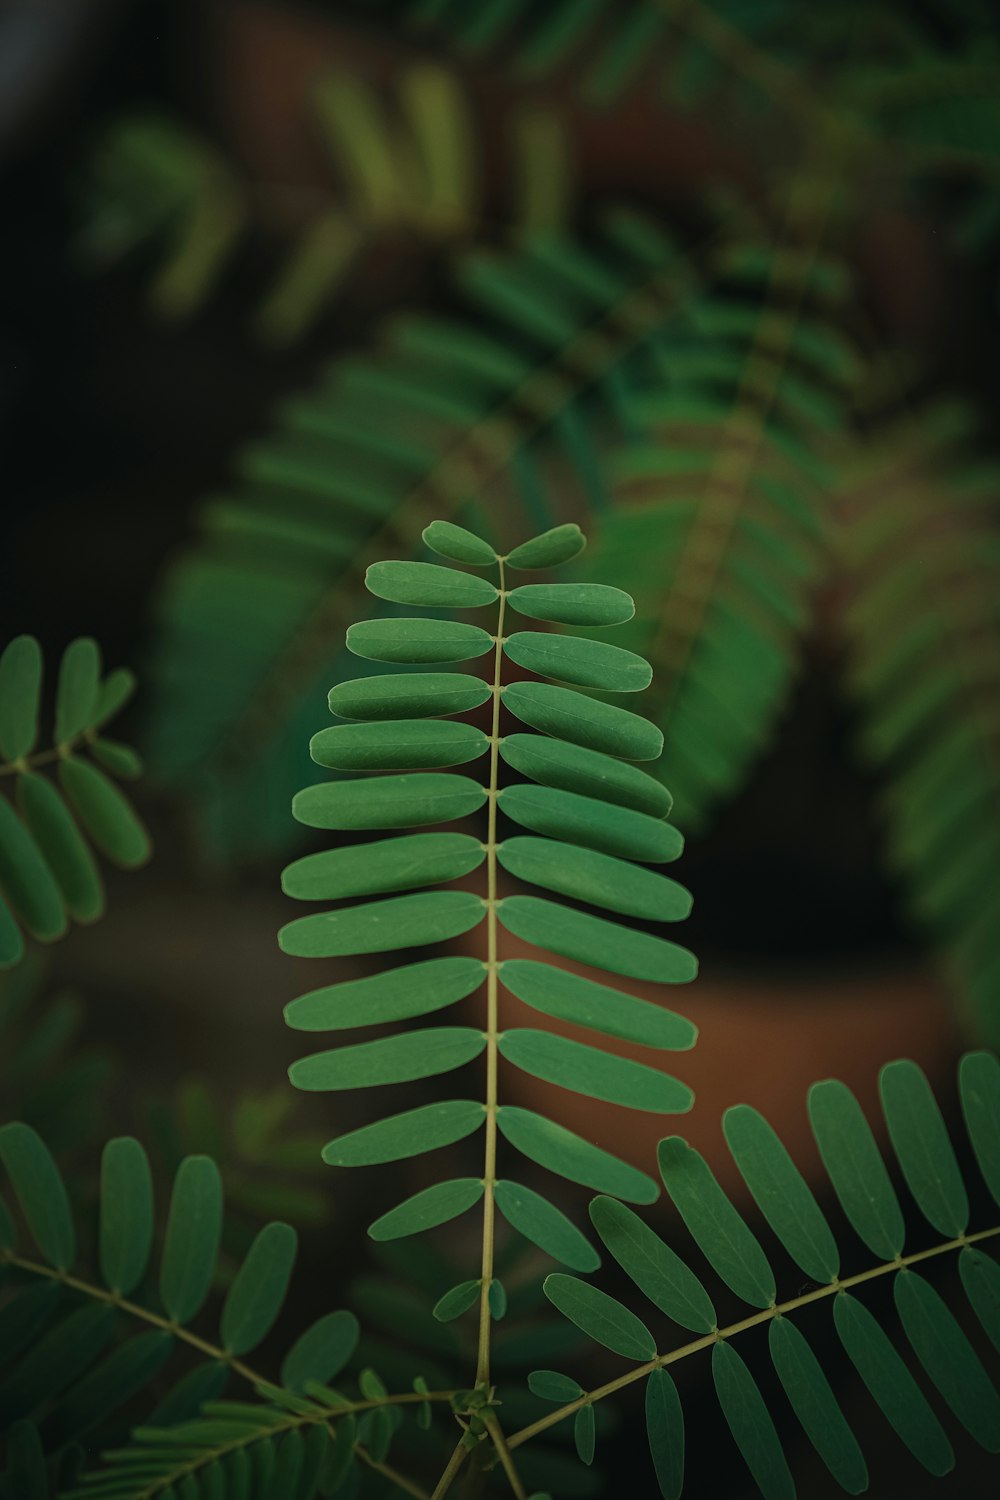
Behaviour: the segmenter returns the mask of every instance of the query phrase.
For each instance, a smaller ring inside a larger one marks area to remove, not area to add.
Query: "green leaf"
[[[199,1311],[212,1285],[218,1252],[222,1225],[222,1184],[218,1169],[209,1156],[189,1156],[181,1162],[175,1178],[163,1247],[160,1275],[160,1296],[171,1320],[184,1325]]]
[[[704,1158],[680,1137],[671,1137],[658,1144],[658,1162],[663,1182],[689,1230],[702,1252],[724,1282],[744,1301],[755,1307],[766,1308],[774,1304],[776,1290],[773,1272],[756,1238],[722,1189]]]
[[[544,1280],[543,1289],[546,1296],[560,1312],[596,1342],[622,1356],[637,1361],[648,1361],[656,1356],[656,1345],[652,1335],[643,1323],[621,1304],[597,1288],[574,1277],[561,1273],[552,1273]]]
[[[469,660],[482,656],[494,646],[494,638],[481,628],[457,622],[430,618],[401,617],[363,621],[348,628],[346,640],[348,649],[355,655],[372,660],[405,663],[442,663]]]
[[[478,783],[467,777],[445,773],[414,774],[317,784],[298,792],[293,799],[292,809],[294,818],[310,827],[333,830],[367,830],[411,827],[450,821],[474,812],[486,802],[486,792]]]
[[[68,910],[77,921],[87,923],[97,919],[104,910],[104,891],[100,875],[93,857],[62,797],[52,782],[37,774],[21,774],[17,781],[17,794],[20,811],[57,885]]]
[[[905,1236],[903,1217],[880,1152],[859,1104],[849,1089],[837,1080],[827,1080],[811,1086],[808,1096],[809,1117],[824,1165],[846,1216],[869,1249],[882,1260],[892,1260],[902,1253]]]
[[[693,1046],[697,1036],[697,1028],[688,1020],[651,1002],[642,1000],[552,965],[524,959],[504,960],[499,966],[499,977],[503,986],[520,1000],[543,1013],[568,1022],[649,1047],[673,1050],[686,1050]]]
[[[94,1368],[88,1372],[61,1402],[47,1423],[46,1439],[55,1447],[77,1440],[95,1428],[151,1383],[165,1366],[173,1350],[174,1338],[168,1331],[152,1330],[131,1338],[114,1349]]]
[[[279,946],[286,954],[303,957],[329,957],[390,951],[444,941],[469,931],[480,923],[486,915],[486,907],[481,896],[465,891],[443,891],[413,894],[317,914],[297,919],[285,925],[278,933]]]
[[[518,632],[504,639],[503,652],[513,662],[538,675],[561,682],[613,692],[634,692],[644,690],[652,681],[652,669],[645,659],[629,651],[597,640],[551,633]]]
[[[133,673],[125,668],[117,668],[108,674],[98,690],[97,703],[91,728],[100,728],[116,716],[133,695],[136,689],[136,679]]]
[[[790,1403],[811,1443],[840,1486],[849,1494],[860,1494],[868,1488],[868,1472],[863,1455],[820,1364],[805,1338],[789,1319],[776,1316],[769,1325],[769,1346],[775,1369]]]
[[[632,809],[658,819],[668,815],[672,804],[670,795],[663,785],[647,773],[601,752],[539,734],[517,732],[500,738],[500,755],[513,768],[543,785]]]
[[[58,773],[63,790],[81,822],[93,841],[110,860],[126,868],[135,868],[147,860],[151,852],[149,836],[129,802],[103,772],[85,761],[72,757],[60,761]]]
[[[97,708],[101,664],[99,648],[93,638],[85,637],[73,641],[64,651],[60,665],[56,693],[54,738],[57,745],[67,745],[92,724]]]
[[[607,1196],[599,1196],[590,1203],[590,1216],[596,1230],[606,1248],[626,1273],[657,1308],[684,1328],[702,1334],[711,1333],[717,1326],[716,1313],[710,1297],[698,1278],[665,1242],[628,1207]]]
[[[33,936],[44,941],[51,941],[61,936],[66,930],[65,906],[58,886],[33,836],[4,797],[0,795],[0,883],[7,901]]]
[[[650,761],[659,758],[663,748],[663,733],[647,719],[623,709],[586,696],[571,689],[540,682],[515,682],[501,689],[503,703],[517,718],[544,733],[604,753],[635,761]]]
[[[464,608],[482,606],[495,602],[499,597],[497,589],[485,579],[438,565],[415,562],[385,561],[371,565],[366,572],[365,585],[372,594],[392,602],[416,606]]]
[[[358,1466],[355,1458],[356,1420],[353,1413],[348,1413],[338,1421],[334,1435],[332,1452],[324,1472],[324,1492],[331,1495],[343,1489],[346,1496],[350,1496],[351,1490],[357,1495],[358,1486],[349,1484],[349,1476],[357,1474]],[[244,1500],[240,1494],[234,1500]],[[248,1494],[246,1500],[251,1500]]]
[[[49,1500],[49,1487],[45,1452],[35,1424],[26,1419],[12,1423],[5,1439],[5,1467],[3,1476],[6,1492],[19,1500]]]
[[[1000,1452],[1000,1398],[966,1335],[936,1290],[920,1275],[904,1268],[894,1278],[895,1303],[906,1334],[925,1371],[957,1418],[988,1452]]]
[[[485,980],[487,969],[482,961],[472,957],[449,956],[407,965],[364,978],[322,987],[293,1000],[285,1009],[285,1020],[290,1027],[304,1031],[337,1030],[408,1019],[444,1008],[472,994]]]
[[[697,960],[688,950],[659,938],[540,898],[515,895],[501,900],[496,909],[499,922],[507,930],[527,942],[576,961],[633,978],[660,983],[687,983],[697,974]]]
[[[38,640],[28,635],[21,635],[10,641],[0,658],[0,752],[9,763],[28,755],[35,747],[38,736],[43,660]]]
[[[720,1405],[740,1452],[765,1500],[794,1500],[796,1490],[774,1424],[754,1379],[739,1354],[726,1342],[717,1342],[712,1349],[712,1374]]]
[[[577,1409],[574,1419],[574,1442],[579,1460],[589,1467],[593,1462],[595,1451],[596,1427],[593,1406],[588,1404]]]
[[[955,1461],[951,1446],[937,1418],[907,1367],[877,1321],[863,1304],[848,1293],[841,1292],[834,1298],[834,1321],[843,1345],[869,1392],[897,1434],[921,1464],[931,1473],[940,1476],[952,1470]]]
[[[16,922],[5,900],[0,894],[0,970],[5,970],[19,963],[24,954],[24,942]]]
[[[525,584],[509,592],[507,604],[522,616],[554,623],[600,627],[624,623],[633,618],[636,609],[631,596],[623,591],[606,585],[587,583]]]
[[[432,1308],[432,1316],[440,1322],[449,1322],[460,1316],[480,1300],[481,1280],[467,1280],[454,1287],[443,1295]]]
[[[451,522],[436,519],[424,529],[422,536],[425,543],[432,551],[453,561],[479,567],[491,566],[497,562],[497,555],[488,543],[470,531]]]
[[[571,1132],[564,1127],[531,1111],[512,1106],[502,1106],[496,1111],[499,1131],[517,1150],[538,1164],[576,1183],[636,1203],[652,1203],[658,1197],[658,1186],[651,1177]]]
[[[0,1309],[0,1346],[3,1350],[5,1363],[12,1361],[40,1335],[51,1321],[61,1300],[62,1288],[58,1282],[46,1279],[11,1296]]]
[[[600,1266],[600,1258],[588,1241],[564,1213],[535,1191],[517,1182],[498,1180],[495,1186],[495,1198],[498,1209],[513,1228],[556,1260],[574,1270],[589,1273]]]
[[[337,725],[320,731],[310,740],[310,755],[317,764],[339,770],[404,770],[458,765],[477,759],[489,749],[489,740],[484,731],[469,723],[419,719]]]
[[[230,1354],[239,1356],[256,1347],[267,1335],[281,1311],[287,1291],[297,1251],[297,1234],[288,1224],[276,1222],[267,1225],[257,1234],[228,1290],[221,1315],[220,1338],[224,1349]]]
[[[108,1142],[103,1150],[101,1170],[100,1245],[101,1274],[106,1285],[118,1295],[127,1296],[138,1286],[146,1271],[152,1247],[154,1226],[154,1207],[152,1178],[146,1153],[138,1141],[130,1137],[119,1137]]]
[[[401,674],[381,674],[342,682],[330,690],[328,697],[330,711],[346,719],[365,720],[392,720],[400,718],[448,716],[472,710],[487,701],[492,695],[492,686],[480,678],[460,673],[405,673]]]
[[[962,1108],[966,1126],[982,1176],[995,1202],[1000,1206],[1000,1060],[994,1054],[980,1051],[964,1054],[959,1065],[959,1083]]]
[[[485,1034],[469,1027],[439,1027],[391,1036],[315,1054],[293,1063],[289,1069],[289,1077],[294,1086],[309,1091],[332,1091],[411,1081],[450,1071],[465,1064],[480,1054],[486,1044]]]
[[[340,1310],[325,1315],[307,1329],[296,1341],[285,1357],[281,1367],[281,1384],[292,1391],[302,1391],[308,1382],[328,1383],[344,1369],[352,1357],[357,1346],[360,1332],[357,1318],[350,1311]]]
[[[612,803],[545,786],[518,784],[501,789],[498,795],[498,805],[508,817],[536,832],[629,859],[656,862],[673,861],[683,850],[683,837],[675,827],[661,820]],[[501,743],[501,755],[508,741]],[[514,739],[531,739],[525,735]]]
[[[514,1028],[501,1033],[498,1044],[499,1053],[515,1066],[536,1077],[593,1098],[655,1113],[680,1113],[690,1109],[694,1099],[691,1091],[676,1079],[654,1068],[606,1053],[600,1050],[549,1032],[525,1028]]]
[[[484,1186],[481,1179],[463,1178],[437,1184],[414,1195],[369,1225],[368,1235],[376,1241],[390,1240],[422,1232],[452,1220],[472,1207],[483,1196]]]
[[[130,747],[104,738],[93,740],[90,745],[90,751],[94,759],[113,775],[125,779],[135,779],[142,774],[143,762],[137,753]]]
[[[645,1394],[645,1414],[648,1443],[660,1494],[664,1500],[680,1500],[684,1481],[684,1418],[679,1396],[674,1381],[664,1368],[651,1371],[646,1383]]]
[[[37,1133],[26,1124],[15,1122],[0,1128],[0,1154],[30,1232],[44,1259],[58,1270],[65,1271],[71,1268],[76,1255],[75,1234],[69,1201],[64,1182],[52,1155]]]
[[[531,1392],[539,1398],[560,1405],[574,1401],[584,1394],[582,1387],[570,1377],[555,1371],[545,1370],[538,1370],[530,1373],[528,1377],[528,1385]]]
[[[292,863],[282,873],[282,890],[291,897],[304,900],[334,900],[437,884],[456,879],[476,869],[485,858],[486,850],[481,841],[469,835],[454,833],[425,833],[397,837],[310,854]]]
[[[925,1217],[940,1233],[950,1238],[960,1236],[969,1224],[969,1203],[959,1167],[939,1108],[924,1072],[910,1060],[899,1060],[882,1067],[879,1081],[881,1098],[890,1137],[908,1186]]]
[[[964,1246],[959,1255],[959,1269],[963,1285],[970,1303],[984,1329],[996,1348],[1000,1351],[1000,1266],[989,1256],[970,1246]]]
[[[101,1353],[114,1336],[115,1312],[108,1303],[90,1303],[71,1312],[42,1335],[6,1376],[0,1388],[0,1430],[12,1419],[26,1415],[43,1402],[51,1400],[74,1382]]]
[[[323,1148],[322,1159],[329,1165],[354,1167],[404,1159],[457,1142],[481,1127],[485,1120],[484,1106],[478,1101],[454,1100],[421,1106],[347,1133],[333,1140]]]
[[[692,903],[690,894],[683,886],[657,873],[605,854],[547,838],[516,836],[505,840],[497,846],[497,857],[501,865],[519,879],[593,905],[646,920],[662,922],[683,920],[689,915]]]
[[[728,1109],[723,1116],[723,1130],[731,1152],[757,1206],[792,1258],[809,1277],[820,1283],[833,1282],[839,1274],[840,1260],[836,1242],[811,1190],[776,1133],[763,1116],[750,1106],[740,1105]]]
[[[569,523],[551,529],[514,548],[506,557],[506,564],[514,569],[533,570],[559,566],[575,557],[586,546],[586,539],[577,524]]]
[[[507,1294],[502,1282],[498,1278],[493,1278],[488,1289],[487,1298],[491,1318],[495,1321],[500,1321],[505,1317],[508,1307]]]
[[[155,1407],[147,1419],[147,1426],[170,1427],[197,1417],[206,1402],[218,1399],[224,1391],[229,1375],[228,1367],[220,1361],[214,1360],[197,1365],[173,1385],[164,1397]]]

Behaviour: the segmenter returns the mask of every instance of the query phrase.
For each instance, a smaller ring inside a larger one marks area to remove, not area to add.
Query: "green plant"
[[[11,1292],[0,1306],[0,1412],[9,1426],[0,1489],[3,1500],[297,1500],[382,1491],[441,1500],[460,1482],[469,1494],[527,1494],[534,1478],[589,1493],[558,1453],[525,1448],[571,1418],[578,1459],[593,1463],[599,1433],[595,1405],[641,1379],[659,1492],[679,1497],[683,1486],[683,1420],[668,1366],[709,1347],[720,1405],[754,1480],[768,1500],[796,1492],[773,1418],[733,1341],[767,1325],[771,1358],[794,1413],[842,1488],[858,1494],[868,1482],[865,1461],[799,1318],[829,1302],[846,1351],[890,1423],[930,1472],[946,1473],[954,1460],[948,1438],[891,1339],[854,1292],[890,1277],[908,1344],[951,1410],[987,1450],[1000,1452],[1000,1396],[960,1322],[922,1273],[956,1252],[963,1293],[990,1340],[1000,1348],[1000,1272],[986,1253],[1000,1225],[971,1229],[970,1197],[929,1082],[912,1062],[889,1063],[880,1078],[887,1132],[915,1205],[939,1239],[907,1251],[904,1214],[860,1105],[841,1083],[817,1083],[809,1096],[813,1131],[836,1198],[875,1263],[841,1269],[847,1253],[789,1154],[761,1114],[739,1105],[722,1122],[737,1167],[772,1233],[811,1286],[780,1302],[771,1260],[702,1157],[676,1135],[659,1144],[660,1177],[715,1275],[749,1312],[722,1326],[701,1277],[622,1200],[651,1204],[658,1183],[554,1122],[502,1101],[500,1061],[591,1098],[666,1114],[689,1108],[690,1090],[660,1070],[542,1030],[503,1027],[503,995],[592,1032],[661,1050],[690,1048],[695,1027],[661,1006],[577,973],[576,964],[638,982],[682,983],[695,976],[693,955],[644,927],[685,917],[691,898],[654,867],[681,854],[667,792],[644,768],[663,747],[658,728],[608,698],[645,689],[651,672],[643,657],[576,630],[627,625],[634,609],[628,593],[607,583],[531,581],[580,554],[583,534],[564,524],[504,553],[449,520],[430,523],[424,541],[445,563],[375,562],[367,586],[398,612],[349,627],[348,649],[379,669],[332,687],[329,703],[339,722],[312,737],[313,759],[339,774],[296,795],[295,816],[342,836],[338,846],[303,855],[284,870],[283,889],[296,900],[339,903],[284,926],[280,946],[295,957],[351,959],[461,940],[465,950],[329,983],[289,1003],[288,1024],[306,1033],[419,1020],[479,995],[478,1026],[417,1025],[308,1056],[290,1068],[296,1086],[322,1092],[429,1079],[478,1059],[486,1064],[483,1097],[430,1102],[341,1134],[322,1149],[326,1163],[343,1167],[411,1161],[437,1149],[477,1150],[477,1175],[434,1181],[371,1224],[387,1275],[355,1283],[354,1300],[380,1333],[363,1339],[352,1311],[326,1313],[295,1340],[275,1373],[247,1361],[269,1338],[285,1300],[297,1248],[294,1228],[278,1221],[257,1232],[225,1291],[214,1336],[199,1321],[216,1284],[223,1231],[222,1179],[210,1156],[187,1156],[178,1166],[165,1225],[158,1231],[150,1166],[137,1140],[119,1136],[104,1149],[93,1278],[77,1272],[77,1224],[60,1170],[38,1134],[23,1122],[0,1128],[0,1156],[14,1192],[16,1218],[0,1205],[0,1264]],[[499,1173],[507,1148],[572,1182],[600,1190],[590,1216],[601,1245],[662,1314],[697,1337],[665,1351],[644,1323],[606,1291],[561,1270],[542,1279],[539,1257],[590,1274],[601,1256],[557,1204]],[[1000,1062],[984,1051],[963,1058],[958,1083],[971,1147],[987,1192],[1000,1206]],[[421,1253],[411,1239],[483,1203],[476,1274],[450,1286],[463,1251]],[[577,1329],[633,1366],[590,1391],[551,1366],[572,1356]],[[222,1135],[204,1096],[189,1092],[187,1129]],[[265,1155],[276,1109],[254,1106],[236,1125],[263,1121]],[[546,961],[504,956],[507,934],[543,952]],[[493,609],[489,630],[444,613]],[[559,900],[507,891],[507,877],[553,892]],[[487,658],[486,676],[438,669]],[[178,1381],[169,1361],[183,1349],[194,1361]],[[569,1323],[538,1316],[540,1293]],[[509,1314],[516,1320],[506,1347],[496,1328]],[[438,831],[478,815],[484,828]],[[510,630],[514,619],[559,628]],[[39,1254],[18,1248],[22,1224]]]
[[[535,8],[403,0],[380,7],[385,23],[444,48],[455,71],[491,61],[515,110],[552,97],[592,118],[638,100],[669,140],[680,110],[699,109],[734,157],[657,213],[649,204],[576,202],[552,233],[522,236],[500,252],[493,224],[479,224],[476,244],[443,244],[457,298],[388,327],[365,356],[341,353],[315,399],[280,406],[275,434],[236,457],[237,491],[201,510],[196,541],[164,580],[156,676],[163,685],[149,742],[160,775],[195,799],[215,853],[237,864],[284,847],[288,822],[263,815],[298,784],[310,702],[369,562],[388,552],[418,558],[422,525],[432,512],[477,525],[470,494],[515,532],[585,518],[595,531],[595,564],[636,596],[635,639],[657,674],[652,716],[677,750],[672,782],[678,826],[693,836],[708,830],[747,784],[788,708],[805,651],[819,628],[852,658],[842,688],[860,722],[859,757],[877,762],[888,869],[905,889],[916,935],[930,939],[979,1038],[996,1044],[993,855],[962,836],[972,803],[929,833],[929,819],[905,812],[918,762],[948,762],[954,736],[970,740],[984,803],[995,796],[996,726],[988,701],[1000,660],[996,613],[985,607],[971,628],[965,582],[990,595],[992,519],[971,496],[987,465],[959,444],[915,445],[930,350],[900,346],[882,312],[886,276],[872,276],[869,229],[904,208],[917,233],[948,240],[970,275],[996,261],[1000,172],[995,21],[986,7],[824,6],[820,17],[789,5],[605,4],[565,0]],[[940,493],[964,496],[947,568],[942,558],[929,618],[919,569],[904,566],[906,497],[928,478],[913,467],[917,452]],[[896,649],[913,683],[911,710],[886,729],[880,693],[868,691]],[[885,462],[905,488],[864,493],[865,516],[846,495],[858,469]],[[920,705],[922,673],[908,643],[917,629],[940,680],[939,700]],[[347,128],[362,178],[384,158],[366,125]],[[358,22],[349,6],[332,14],[346,28]],[[845,606],[865,594],[867,617]],[[441,125],[455,152],[456,124]]]
[[[0,659],[0,774],[15,788],[16,808],[5,793],[0,793],[0,968],[18,963],[26,951],[18,922],[34,938],[47,943],[64,936],[70,919],[83,923],[95,921],[104,910],[104,886],[85,834],[107,858],[129,869],[145,863],[150,851],[148,836],[129,802],[110,777],[132,779],[142,771],[135,751],[103,736],[104,726],[119,712],[134,690],[133,674],[120,668],[102,678],[99,647],[91,638],[76,639],[62,655],[57,681],[52,744],[38,749],[43,664],[40,646],[34,637],[23,635],[10,642]],[[56,781],[44,773],[49,766],[56,767]]]

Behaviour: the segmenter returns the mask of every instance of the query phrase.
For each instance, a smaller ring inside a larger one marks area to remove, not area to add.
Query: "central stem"
[[[499,560],[499,603],[494,661],[488,804],[487,859],[487,919],[486,1122],[482,1256],[476,1384],[489,1384],[491,1321],[489,1291],[493,1276],[497,1122],[498,1016],[497,921],[496,911],[497,883],[496,839],[501,681],[504,621],[506,601],[504,561]]]

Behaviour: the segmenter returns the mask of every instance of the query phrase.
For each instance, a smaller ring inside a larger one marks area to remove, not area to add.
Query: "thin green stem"
[[[459,1442],[453,1452],[433,1492],[431,1500],[442,1500],[447,1493],[468,1455],[468,1450],[463,1443]]]
[[[68,757],[77,746],[83,743],[92,743],[97,737],[97,730],[88,729],[62,743],[42,751],[20,757],[13,761],[0,764],[0,776],[5,776],[30,772],[41,766],[47,765]]]
[[[269,1378],[221,1348],[195,1334],[185,1327],[139,1304],[122,1297],[114,1292],[67,1273],[6,1251],[0,1258],[0,1263],[52,1280],[93,1299],[104,1302],[135,1318],[165,1331],[210,1359],[221,1363],[255,1387],[271,1385]],[[450,1402],[457,1391],[406,1392],[341,1404],[334,1413],[361,1412],[385,1405],[416,1404],[424,1402]]]
[[[499,558],[499,602],[493,673],[488,802],[487,857],[487,933],[486,1108],[482,1253],[476,1385],[488,1385],[490,1376],[491,1314],[489,1292],[493,1277],[497,1129],[498,1021],[498,926],[496,913],[497,877],[496,841],[501,687],[506,597],[504,559]]]
[[[526,1492],[517,1470],[500,1423],[494,1415],[485,1419],[486,1427],[516,1500],[527,1500]]]
[[[845,1278],[841,1278],[780,1304],[773,1305],[742,1320],[712,1332],[651,1360],[562,1406],[507,1438],[508,1448],[513,1449],[573,1414],[584,1405],[601,1399],[647,1376],[654,1371],[778,1317],[871,1280],[999,1235],[1000,1225],[969,1234],[965,1234],[922,1251],[914,1252]]]
[[[356,1444],[354,1450],[357,1456],[371,1468],[416,1500],[430,1500],[429,1493],[420,1486],[389,1465],[373,1458],[371,1454],[362,1446]]]

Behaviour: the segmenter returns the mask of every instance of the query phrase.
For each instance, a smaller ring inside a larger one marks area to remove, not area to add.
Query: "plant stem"
[[[395,1469],[387,1464],[373,1458],[363,1446],[355,1444],[354,1450],[358,1458],[378,1473],[402,1490],[417,1500],[431,1500],[428,1492]]]
[[[0,1265],[8,1265],[34,1275],[56,1281],[74,1291],[111,1305],[125,1313],[169,1333],[210,1359],[221,1363],[255,1387],[273,1385],[269,1378],[217,1346],[193,1333],[182,1325],[176,1323],[139,1304],[123,1298],[112,1291],[29,1259],[7,1252],[0,1256]],[[331,1412],[331,1420],[341,1413],[361,1412],[385,1405],[416,1404],[423,1402],[450,1402],[456,1391],[408,1392],[344,1403]]]
[[[447,1465],[432,1494],[431,1500],[443,1500],[468,1455],[468,1451],[462,1442],[459,1442],[452,1454]]]
[[[499,602],[494,660],[488,803],[487,860],[487,936],[486,1107],[483,1224],[478,1350],[475,1381],[477,1385],[489,1385],[491,1321],[489,1291],[493,1276],[497,1125],[498,1015],[497,922],[496,910],[497,890],[496,842],[500,712],[504,625],[506,600],[504,560],[499,558]]]
[[[580,1408],[646,1377],[654,1371],[772,1319],[879,1277],[897,1272],[912,1265],[1000,1235],[1000,1225],[969,1234],[965,1234],[927,1249],[906,1255],[845,1278],[841,1278],[780,1304],[773,1305],[742,1320],[717,1330],[661,1355],[568,1403],[507,1438],[508,1449],[513,1449],[574,1413]]]
[[[499,1422],[495,1416],[484,1419],[486,1426],[512,1490],[517,1500],[527,1500],[525,1489],[516,1468],[508,1445]]]

